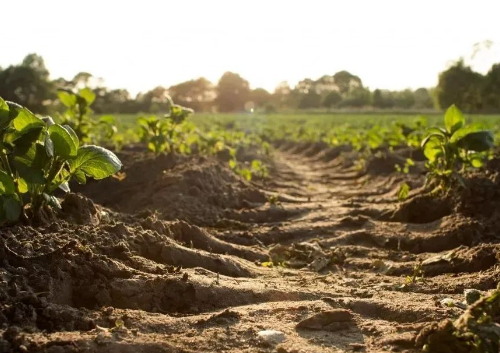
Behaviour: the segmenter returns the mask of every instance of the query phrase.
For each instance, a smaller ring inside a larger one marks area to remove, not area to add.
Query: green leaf
[[[398,200],[401,201],[407,199],[409,195],[410,189],[409,185],[406,183],[402,183],[397,193]]]
[[[38,143],[34,143],[28,148],[15,148],[14,153],[13,164],[21,177],[27,182],[31,184],[45,184],[44,170],[48,162],[48,158],[45,146]]]
[[[115,125],[116,124],[114,116],[110,115],[107,115],[100,117],[99,122],[111,125]]]
[[[67,107],[70,108],[76,105],[77,100],[77,96],[75,94],[68,90],[59,90],[57,94],[58,94],[58,97],[63,104]]]
[[[14,129],[18,132],[22,134],[35,129],[42,129],[46,126],[43,120],[39,118],[27,109],[23,107],[18,113],[16,117],[12,121]]]
[[[43,127],[38,127],[25,132],[21,132],[13,130],[6,132],[4,136],[4,142],[20,148],[29,148],[29,146],[40,139],[41,134],[44,129]]]
[[[470,133],[481,131],[485,131],[487,130],[486,126],[482,123],[478,122],[477,122],[470,124],[461,128],[454,132],[450,139],[450,142],[453,143],[462,138]]]
[[[424,146],[423,150],[424,154],[426,157],[430,162],[434,162],[439,156],[443,155],[442,143],[440,142],[438,138],[434,136],[434,137],[430,138]]]
[[[67,125],[62,125],[62,126],[70,135],[73,141],[73,142],[77,147],[77,149],[80,145],[80,142],[78,136],[71,126]]]
[[[449,107],[445,113],[445,115],[444,119],[446,130],[451,134],[452,134],[457,130],[461,128],[465,125],[465,119],[461,111],[460,111],[454,104]]]
[[[238,174],[248,181],[251,181],[252,177],[251,171],[248,169],[241,169]]]
[[[23,108],[22,106],[16,103],[10,101],[6,101],[7,104],[9,108],[9,117],[11,120],[14,119]]]
[[[86,182],[86,177],[84,172],[80,170],[76,170],[73,175],[79,184],[85,184]]]
[[[430,128],[432,129],[428,129],[426,133],[426,137],[422,140],[421,145],[422,149],[424,147],[428,140],[434,137],[438,138],[444,141],[446,140],[446,131],[440,128]]]
[[[78,171],[82,172],[87,175],[99,180],[107,177],[117,172],[122,168],[122,164],[115,154],[104,148],[93,145],[79,147],[76,159],[69,160],[70,171],[73,174]]]
[[[84,88],[80,90],[79,90],[78,94],[85,100],[88,106],[90,106],[94,101],[96,97],[95,93],[90,89],[88,88]]]
[[[466,135],[456,141],[456,145],[460,148],[462,148],[468,151],[484,152],[494,147],[494,134],[490,131],[480,131],[476,132],[473,132]]]
[[[3,129],[9,125],[12,119],[11,118],[9,112],[9,107],[7,103],[0,97],[0,129]]]
[[[2,170],[0,170],[0,194],[4,195],[7,194],[14,194],[16,190],[15,184],[13,179],[9,174]]]
[[[22,204],[16,194],[10,195],[0,195],[0,220],[5,221],[14,221],[18,220],[21,214],[22,208]]]
[[[62,158],[66,160],[77,156],[78,148],[78,141],[73,138],[75,137],[71,135],[66,128],[59,124],[55,124],[50,126],[48,130],[51,141],[52,140],[54,147],[54,155]]]
[[[22,178],[18,178],[17,182],[18,188],[19,193],[23,194],[28,192],[29,190],[28,185],[24,179]]]
[[[148,120],[144,117],[139,117],[137,120],[137,124],[142,127],[146,129],[146,131],[147,131],[149,127]]]
[[[479,168],[483,166],[485,157],[483,154],[479,153],[469,153],[468,157],[468,161],[469,159],[471,165],[475,168]]]

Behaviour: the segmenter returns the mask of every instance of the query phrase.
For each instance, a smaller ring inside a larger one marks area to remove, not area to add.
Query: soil
[[[407,176],[394,171],[393,165],[406,159],[409,151],[379,151],[361,167],[355,163],[356,153],[346,147],[330,148],[324,145],[281,142],[268,160],[270,178],[247,183],[229,170],[223,157],[177,156],[170,155],[154,157],[132,148],[119,154],[126,168],[114,178],[73,188],[77,193],[65,196],[60,214],[43,216],[37,223],[3,227],[0,231],[0,352],[330,352],[420,352],[418,334],[431,325],[456,319],[465,309],[441,304],[444,297],[462,303],[465,289],[492,290],[500,280],[498,263],[500,219],[500,161],[492,160],[485,169],[467,177],[467,186],[442,197],[430,196],[424,192],[423,163],[418,161]],[[395,195],[403,181],[412,187],[408,200],[399,203]],[[269,203],[271,194],[277,196],[277,202]]]

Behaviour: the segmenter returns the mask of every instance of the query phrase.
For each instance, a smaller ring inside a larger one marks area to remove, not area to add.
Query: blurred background
[[[490,0],[442,2],[430,1],[380,1],[356,0],[347,2],[335,1],[216,1],[188,0],[173,2],[148,0],[112,2],[90,0],[85,2],[17,0],[2,4],[5,15],[2,19],[3,34],[0,46],[0,96],[26,106],[37,113],[47,113],[56,108],[57,89],[89,87],[97,94],[93,109],[98,114],[111,113],[133,114],[161,112],[168,103],[166,96],[170,95],[178,103],[201,112],[214,112],[379,111],[436,111],[455,103],[464,111],[474,113],[500,113],[500,51],[499,2]]]

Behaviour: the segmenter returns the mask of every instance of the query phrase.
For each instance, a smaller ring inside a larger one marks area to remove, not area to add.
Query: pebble
[[[276,345],[284,341],[286,338],[285,334],[283,332],[275,330],[265,330],[258,332],[257,336],[261,342],[266,344],[269,345]]]

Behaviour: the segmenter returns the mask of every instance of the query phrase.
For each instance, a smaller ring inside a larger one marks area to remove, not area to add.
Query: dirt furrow
[[[225,164],[214,159],[173,157],[139,158],[139,165],[154,165],[149,175],[138,173],[136,164],[124,171],[125,179],[90,184],[78,190],[97,201],[96,206],[83,197],[66,200],[65,219],[38,226],[14,226],[2,231],[0,240],[1,270],[0,297],[1,348],[7,351],[58,352],[192,352],[196,351],[273,352],[418,351],[414,336],[425,324],[460,315],[464,309],[440,304],[443,298],[463,302],[463,291],[468,288],[493,289],[499,279],[497,242],[494,236],[499,217],[477,218],[453,200],[435,200],[415,193],[407,202],[398,203],[395,194],[401,180],[408,180],[418,187],[424,182],[420,171],[406,176],[388,172],[388,165],[400,157],[390,156],[367,161],[365,170],[353,170],[349,149],[283,143],[268,162],[271,175],[267,181],[246,182],[233,175]],[[281,331],[272,339],[261,333],[267,330]],[[268,195],[277,195],[276,202],[269,202]]]

